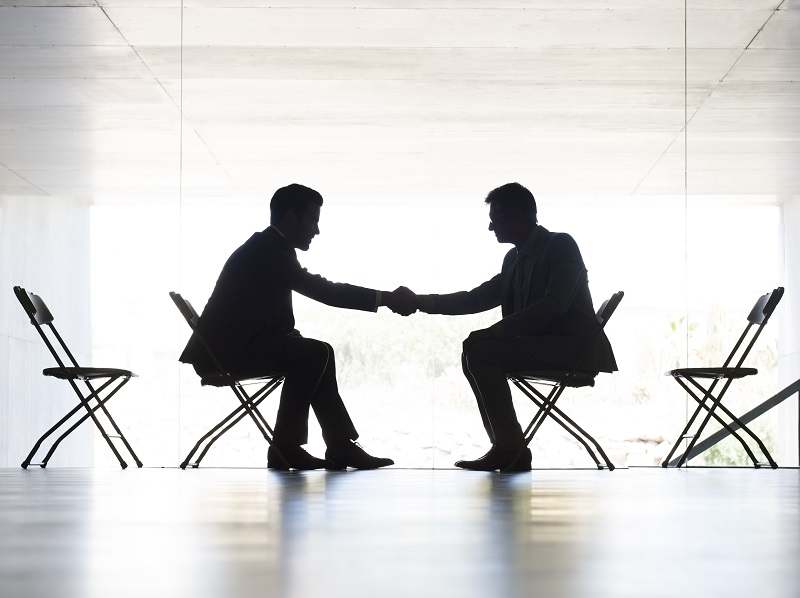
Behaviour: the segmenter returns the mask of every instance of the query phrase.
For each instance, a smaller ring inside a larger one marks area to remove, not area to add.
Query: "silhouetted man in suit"
[[[512,243],[515,247],[506,254],[500,273],[472,290],[442,295],[419,295],[416,305],[426,313],[455,315],[482,312],[501,305],[503,318],[489,328],[473,331],[463,343],[462,364],[464,373],[472,388],[492,447],[482,458],[457,462],[456,466],[467,469],[490,471],[507,468],[526,443],[516,416],[507,377],[510,372],[528,370],[569,369],[584,350],[590,347],[579,369],[590,372],[616,371],[616,363],[609,341],[602,331],[596,335],[599,326],[592,303],[585,266],[576,242],[568,234],[551,232],[538,224],[535,199],[529,190],[517,183],[509,183],[491,191],[485,200],[489,207],[490,228],[500,243]],[[531,454],[528,448],[512,469],[528,471],[531,467]]]
[[[198,328],[224,367],[236,375],[257,376],[274,370],[285,374],[274,431],[274,442],[292,469],[344,469],[348,467],[371,469],[393,464],[392,459],[372,457],[354,442],[358,435],[338,391],[334,353],[330,345],[322,341],[302,337],[296,329],[292,305],[292,291],[331,306],[375,312],[382,304],[399,313],[411,314],[408,291],[384,292],[347,284],[331,282],[302,268],[297,260],[296,249],[306,251],[314,237],[320,233],[318,225],[323,198],[317,191],[296,183],[277,190],[270,203],[271,225],[263,231],[255,233],[229,257],[198,322]],[[325,461],[311,455],[301,447],[307,442],[309,407],[313,408],[327,446]],[[201,376],[216,370],[200,342],[193,335],[179,360],[192,364]],[[268,468],[286,469],[271,446],[268,453]]]

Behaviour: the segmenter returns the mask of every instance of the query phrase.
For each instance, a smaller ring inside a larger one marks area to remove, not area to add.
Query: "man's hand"
[[[391,309],[393,312],[403,316],[407,316],[417,311],[418,307],[418,303],[416,295],[411,290],[403,286],[399,286],[395,291],[387,293],[382,293],[383,298],[382,303]]]
[[[468,337],[463,341],[462,348],[464,352],[476,341],[483,340],[495,339],[496,338],[489,328],[476,330],[470,333]]]

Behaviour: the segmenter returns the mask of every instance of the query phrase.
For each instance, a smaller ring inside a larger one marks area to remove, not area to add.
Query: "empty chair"
[[[257,377],[238,377],[224,368],[197,328],[199,317],[193,306],[178,293],[170,291],[169,295],[210,357],[217,370],[201,378],[201,386],[230,387],[240,404],[199,439],[180,466],[184,470],[188,465],[196,469],[213,444],[245,416],[249,416],[278,457],[288,469],[288,464],[273,442],[274,432],[257,407],[283,382],[283,373],[273,372]],[[246,385],[258,385],[257,391],[249,395],[244,387]],[[199,452],[195,461],[191,459]]]
[[[79,398],[79,404],[75,407],[39,438],[21,466],[27,468],[45,440],[59,430],[65,429],[52,444],[39,465],[44,469],[61,441],[90,417],[108,444],[123,469],[128,467],[112,439],[119,439],[133,458],[139,468],[142,464],[107,409],[106,404],[135,374],[128,370],[112,368],[81,367],[77,362],[53,324],[54,318],[41,298],[19,286],[14,286],[14,293],[34,326],[59,366],[43,369],[43,375],[67,381]],[[105,416],[116,434],[109,436],[98,418],[98,409]],[[86,411],[77,420],[68,424],[80,411]],[[94,383],[100,383],[96,389]]]
[[[507,377],[529,398],[538,406],[538,410],[524,432],[526,447],[548,416],[561,426],[583,445],[599,469],[606,467],[611,471],[615,468],[598,442],[555,404],[566,388],[594,387],[596,372],[589,372],[581,369],[581,363],[591,345],[591,341],[570,370],[534,371],[513,372]],[[602,304],[596,315],[598,320],[597,335],[603,329],[625,294],[621,291],[614,294]],[[509,470],[513,467],[523,451],[520,451],[510,465]],[[536,387],[550,388],[546,395]],[[595,450],[602,457],[603,463],[599,459]]]
[[[741,443],[756,468],[766,465],[777,469],[777,464],[771,456],[761,439],[726,407],[720,402],[734,380],[758,374],[757,369],[741,367],[783,295],[784,291],[783,287],[779,287],[759,298],[747,318],[747,325],[722,366],[714,367],[681,368],[668,371],[666,375],[673,377],[680,385],[698,404],[662,465],[664,468],[672,465],[679,467],[684,464],[706,426],[712,417]],[[767,461],[763,462],[758,461],[752,450],[737,431],[739,429],[747,434],[759,447]],[[670,462],[681,440],[690,440],[686,450],[676,461]],[[703,409],[707,412],[694,433],[691,430]],[[718,389],[721,381],[723,386]]]

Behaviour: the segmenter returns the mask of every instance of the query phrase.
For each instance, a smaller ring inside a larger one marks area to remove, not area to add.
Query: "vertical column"
[[[800,378],[800,196],[785,197],[782,204],[784,277],[785,294],[777,313],[781,330],[779,340],[779,369],[781,389]],[[779,419],[778,442],[776,459],[781,466],[798,466],[798,399],[796,395],[779,406]]]

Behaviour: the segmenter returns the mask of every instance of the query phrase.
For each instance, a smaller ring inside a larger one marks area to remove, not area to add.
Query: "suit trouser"
[[[339,393],[336,377],[335,357],[333,349],[328,343],[296,334],[277,339],[273,337],[259,339],[249,344],[246,356],[242,359],[239,367],[233,369],[252,375],[273,371],[279,371],[285,374],[274,430],[274,442],[278,445],[302,445],[308,441],[308,427],[309,407],[313,409],[321,428],[323,437],[328,447],[356,439],[358,434]]]
[[[473,342],[462,355],[462,365],[464,373],[474,392],[485,429],[493,445],[502,450],[515,451],[525,446],[524,436],[517,418],[507,377],[508,373],[529,370],[553,369],[554,365],[546,363],[530,355],[531,343],[536,342],[533,338],[517,338],[505,340],[480,340]]]

